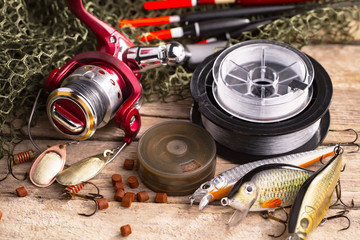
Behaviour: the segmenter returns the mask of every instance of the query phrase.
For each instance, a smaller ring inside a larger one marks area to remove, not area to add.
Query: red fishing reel
[[[72,12],[96,34],[98,43],[98,51],[88,52],[77,55],[70,60],[60,69],[53,70],[45,83],[45,87],[50,93],[47,102],[47,113],[51,123],[55,128],[70,139],[79,140],[87,139],[93,135],[96,129],[106,125],[113,117],[117,126],[124,130],[125,134],[124,141],[130,143],[137,134],[141,124],[140,115],[138,109],[141,96],[141,86],[139,80],[142,71],[160,65],[180,63],[185,57],[185,50],[180,44],[172,43],[157,47],[136,47],[130,40],[113,28],[87,12],[84,8],[81,0],[67,0],[67,4]]]

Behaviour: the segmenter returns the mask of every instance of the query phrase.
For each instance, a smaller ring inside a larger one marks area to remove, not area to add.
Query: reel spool
[[[137,151],[139,167],[138,172],[142,180],[148,187],[156,192],[165,192],[171,195],[186,195],[191,193],[197,189],[202,183],[210,179],[214,176],[216,164],[216,145],[210,134],[200,127],[188,122],[172,121],[156,125],[145,132],[140,139],[138,144]]]
[[[54,74],[50,75],[46,83],[47,89],[51,90],[47,103],[47,113],[50,121],[53,126],[64,135],[70,139],[79,140],[87,139],[94,134],[96,129],[102,127],[115,117],[115,123],[125,131],[125,138],[129,140],[135,137],[140,127],[140,115],[138,111],[141,94],[141,87],[139,82],[130,68],[123,62],[105,53],[99,52],[88,52],[77,55],[68,62],[59,70],[55,70]]]
[[[219,154],[232,161],[242,163],[250,161],[309,150],[316,148],[326,136],[330,123],[330,116],[328,110],[332,96],[332,84],[329,76],[319,63],[289,45],[269,40],[253,40],[237,44],[220,53],[212,55],[196,68],[191,81],[191,92],[195,102],[192,112],[192,122],[202,125],[216,140]]]

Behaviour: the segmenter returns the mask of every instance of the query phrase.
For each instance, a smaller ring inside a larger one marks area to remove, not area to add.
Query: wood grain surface
[[[77,215],[81,212],[91,212],[94,206],[92,201],[76,198],[68,200],[61,195],[64,187],[56,183],[46,188],[37,188],[28,181],[19,181],[11,177],[0,183],[0,209],[3,214],[0,224],[0,239],[121,239],[120,229],[122,225],[131,224],[132,234],[126,239],[273,239],[267,234],[279,234],[284,227],[276,222],[264,219],[257,213],[250,213],[238,227],[230,229],[225,226],[234,209],[220,206],[219,202],[213,203],[200,212],[197,206],[189,206],[188,196],[170,196],[166,204],[154,203],[155,193],[141,183],[138,189],[130,189],[126,186],[128,191],[138,192],[147,190],[151,198],[146,202],[134,202],[130,208],[122,207],[119,202],[114,201],[114,191],[111,181],[111,174],[120,173],[124,179],[132,175],[138,176],[136,170],[124,170],[122,166],[125,158],[136,159],[136,150],[138,139],[147,129],[159,123],[174,120],[189,121],[189,112],[193,100],[187,99],[181,102],[169,103],[144,103],[141,110],[143,124],[137,139],[128,147],[92,181],[109,201],[109,208],[99,211],[93,216],[89,218]],[[302,50],[317,60],[328,72],[333,82],[334,94],[330,109],[331,117],[331,129],[343,129],[352,128],[360,131],[360,45],[356,42],[351,45],[323,45],[306,47]],[[357,207],[350,210],[348,216],[351,221],[351,228],[345,231],[337,231],[348,224],[344,219],[338,219],[327,222],[311,233],[308,239],[359,239],[360,232],[360,170],[360,153],[344,153],[345,172],[341,173],[342,199],[346,204],[354,200]],[[120,145],[123,132],[111,124],[98,130],[92,138],[77,145],[67,146],[67,164],[72,164],[83,158]],[[67,141],[51,127],[45,114],[40,114],[39,122],[32,129],[33,138],[43,148]],[[323,144],[349,141],[352,136],[348,134],[330,132]],[[235,166],[236,165],[217,156],[216,174]],[[14,172],[19,176],[30,170],[31,162],[14,166]],[[24,185],[29,190],[29,195],[23,198],[16,197],[15,189]],[[15,152],[20,152],[34,148],[28,139],[17,146]],[[0,178],[6,174],[6,159],[1,159],[0,164]],[[330,209],[326,216],[334,215],[340,209]],[[88,185],[81,191],[85,192],[94,191],[92,186]],[[309,167],[314,170],[320,167],[319,163]],[[277,211],[275,214],[284,218],[282,211]],[[279,239],[285,239],[285,235]]]

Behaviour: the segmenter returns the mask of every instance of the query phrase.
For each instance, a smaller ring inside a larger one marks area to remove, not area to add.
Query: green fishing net
[[[94,36],[67,8],[64,0],[0,0],[0,135],[0,159],[12,152],[15,144],[26,137],[21,129],[27,122],[37,92],[41,87],[52,69],[61,67],[67,60],[81,52],[92,51],[96,49],[96,41]],[[326,8],[310,12],[289,18],[279,19],[268,25],[259,27],[257,31],[245,33],[237,39],[231,39],[230,42],[236,42],[251,39],[274,39],[291,44],[299,48],[310,43],[333,42],[348,42],[353,40],[352,34],[359,25],[360,12],[358,7],[349,7],[336,9]],[[230,5],[201,6],[194,8],[172,9],[152,11],[146,11],[142,9],[144,0],[84,0],[84,6],[89,12],[105,22],[115,27],[137,44],[141,42],[135,37],[149,31],[167,28],[170,26],[161,26],[141,28],[126,27],[118,29],[118,20],[127,19],[168,15],[176,15],[191,11],[201,11],[226,8]],[[166,67],[152,70],[145,74],[141,80],[144,90],[144,98],[148,101],[165,101],[182,99],[189,96],[189,84],[191,76],[191,71],[182,66],[177,67]],[[183,39],[179,41],[185,43],[190,42],[194,43],[196,39]],[[40,105],[44,105],[45,100],[43,98]]]

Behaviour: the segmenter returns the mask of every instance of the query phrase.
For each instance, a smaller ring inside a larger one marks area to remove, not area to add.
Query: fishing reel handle
[[[150,69],[165,65],[175,66],[181,63],[185,60],[186,56],[186,52],[184,46],[177,42],[171,42],[164,45],[156,46],[134,46],[127,49],[123,54],[124,60],[130,67],[133,71],[138,72],[144,72]]]

